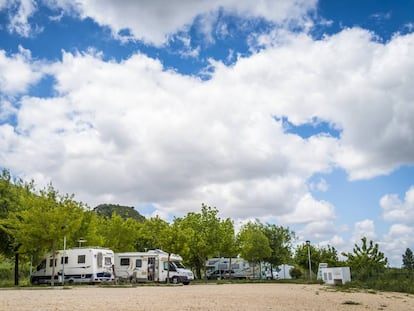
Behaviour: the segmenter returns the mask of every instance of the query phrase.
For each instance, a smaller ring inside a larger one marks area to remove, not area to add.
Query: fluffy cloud
[[[366,219],[355,223],[354,228],[352,235],[351,240],[352,243],[360,245],[361,243],[361,238],[366,236],[367,240],[375,240],[377,236],[376,232],[375,231],[375,226],[373,221],[369,219]]]
[[[390,227],[389,232],[385,236],[383,241],[381,244],[387,257],[391,266],[402,266],[402,256],[407,248],[411,248],[414,242],[413,227],[401,224],[395,224]]]
[[[380,200],[380,205],[383,210],[383,216],[385,220],[401,222],[405,224],[414,224],[414,185],[405,193],[404,201],[401,201],[397,194],[388,194],[383,196]]]
[[[36,83],[42,76],[42,74],[37,67],[39,67],[32,62],[30,51],[20,46],[18,53],[8,56],[4,50],[0,50],[0,94],[7,95],[15,95],[26,91],[30,85]]]
[[[217,206],[225,216],[243,219],[259,216],[277,220],[284,224],[305,224],[306,234],[336,234],[332,222],[335,217],[335,208],[328,202],[316,200],[309,192],[307,180],[316,173],[328,172],[334,167],[343,167],[352,179],[369,178],[388,171],[403,163],[413,163],[412,141],[414,125],[411,101],[413,91],[410,85],[414,67],[412,58],[414,35],[396,37],[386,44],[375,42],[371,34],[360,29],[349,29],[317,42],[307,35],[287,34],[284,43],[271,45],[249,57],[241,58],[231,67],[213,61],[214,72],[208,81],[166,70],[159,61],[138,53],[120,62],[103,60],[98,53],[63,53],[62,60],[41,69],[54,78],[56,97],[46,98],[23,97],[19,102],[16,129],[4,125],[0,127],[1,160],[4,165],[14,171],[29,175],[39,182],[51,180],[63,191],[76,193],[82,200],[92,205],[109,201],[137,206],[150,203],[163,215],[174,215],[198,208],[202,202]],[[307,123],[316,117],[342,130],[339,138],[318,134],[307,139],[287,133],[280,119],[283,115],[296,125]],[[11,57],[2,55],[4,69],[19,63],[27,79],[17,80],[3,78],[2,91],[12,93],[24,90],[39,77],[22,54]],[[357,242],[361,236],[375,237],[373,222],[367,220],[356,225],[354,238]]]
[[[142,40],[156,45],[160,45],[166,42],[169,35],[176,33],[192,24],[196,17],[204,16],[200,21],[204,24],[202,28],[211,30],[215,19],[211,19],[211,13],[220,9],[246,17],[255,18],[263,18],[276,23],[283,23],[287,21],[295,21],[301,24],[307,20],[306,16],[310,11],[314,10],[317,2],[316,0],[308,1],[300,0],[296,1],[282,0],[275,1],[269,0],[261,1],[259,6],[257,2],[234,0],[203,0],[199,1],[183,0],[171,2],[166,2],[161,0],[141,1],[126,1],[118,2],[110,0],[88,1],[81,0],[72,5],[72,1],[61,0],[57,2],[59,6],[75,10],[84,18],[89,17],[101,25],[110,27],[116,37]],[[128,35],[125,35],[125,30],[128,30]]]

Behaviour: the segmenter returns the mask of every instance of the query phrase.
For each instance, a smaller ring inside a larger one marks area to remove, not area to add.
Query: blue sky
[[[407,247],[414,248],[414,109],[412,83],[414,76],[414,1],[351,1],[267,0],[259,2],[232,0],[202,1],[77,1],[0,0],[0,166],[25,179],[34,179],[40,188],[51,181],[62,193],[75,193],[76,198],[93,207],[101,203],[116,203],[134,206],[146,216],[159,215],[165,219],[199,210],[202,203],[218,207],[221,217],[231,217],[237,226],[254,219],[291,227],[297,234],[299,243],[308,240],[319,246],[330,245],[347,252],[364,235],[378,243],[393,266],[401,266],[401,256]]]

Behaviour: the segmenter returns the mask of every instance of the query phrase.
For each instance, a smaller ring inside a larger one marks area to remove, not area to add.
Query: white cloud
[[[354,228],[351,239],[351,243],[360,245],[361,243],[361,238],[366,237],[368,241],[371,240],[375,240],[377,236],[376,232],[375,231],[375,226],[373,221],[369,219],[366,219],[355,223]]]
[[[412,248],[414,241],[414,232],[412,226],[405,225],[401,224],[395,224],[390,227],[388,234],[385,235],[384,240],[381,244],[382,250],[386,255],[388,259],[391,266],[397,267],[402,265],[402,256],[407,248]]]
[[[27,91],[28,87],[40,80],[42,75],[35,64],[33,64],[30,53],[30,51],[20,46],[18,53],[8,56],[4,50],[0,50],[0,92],[4,95],[15,95]]]
[[[63,8],[77,11],[83,18],[90,17],[100,25],[107,26],[112,30],[115,36],[121,36],[122,30],[129,29],[134,39],[157,45],[161,45],[166,42],[169,36],[178,32],[194,22],[195,18],[201,16],[207,16],[202,24],[206,34],[213,29],[211,25],[215,20],[211,18],[217,10],[222,9],[231,13],[235,12],[243,17],[254,18],[261,17],[276,23],[283,23],[287,21],[295,21],[300,24],[308,20],[307,14],[315,9],[317,1],[301,0],[296,1],[282,0],[275,1],[269,0],[258,2],[234,0],[201,0],[197,1],[187,0],[168,2],[161,0],[141,1],[137,2],[132,0],[122,2],[110,0],[89,1],[81,0],[76,2],[60,0],[56,2]]]
[[[34,13],[36,10],[36,2],[33,0],[14,0],[9,1],[4,1],[2,5],[0,2],[0,9],[5,8],[10,9],[9,16],[9,23],[7,27],[10,32],[15,32],[23,37],[28,37],[32,35],[33,31],[37,32],[41,30],[36,26],[34,27],[30,24],[29,19]]]
[[[61,60],[41,69],[55,78],[56,98],[23,97],[18,103],[16,132],[4,125],[0,127],[1,161],[12,170],[33,177],[38,183],[51,180],[62,191],[76,193],[79,198],[92,205],[108,201],[137,206],[150,203],[156,204],[158,212],[164,215],[175,215],[199,208],[202,202],[218,207],[223,215],[238,219],[264,217],[276,219],[283,224],[306,224],[309,234],[328,234],[331,223],[335,217],[335,207],[328,202],[316,200],[308,191],[307,182],[315,173],[328,172],[334,167],[343,167],[352,178],[368,178],[391,170],[402,163],[413,163],[412,134],[414,127],[411,84],[414,64],[411,56],[414,46],[414,35],[395,37],[386,44],[374,42],[370,33],[359,29],[350,29],[316,42],[306,35],[287,34],[284,44],[272,45],[250,57],[240,58],[230,68],[219,62],[213,63],[214,71],[209,82],[166,70],[159,61],[138,53],[121,62],[103,60],[99,54],[91,51],[77,54],[64,53]],[[2,92],[14,93],[23,91],[40,76],[28,64],[26,52],[8,58],[3,51],[0,58],[5,69],[20,65],[23,75],[15,81],[0,74]],[[282,123],[275,120],[275,116],[284,116],[297,126],[317,117],[343,130],[339,138],[319,134],[306,139],[285,132]],[[362,236],[376,237],[373,221],[367,220],[356,225],[354,239],[358,242]]]
[[[404,202],[403,200],[402,202],[396,194],[388,194],[383,196],[380,200],[380,205],[383,210],[383,216],[385,220],[401,222],[407,224],[414,224],[414,186],[412,186],[405,194]]]

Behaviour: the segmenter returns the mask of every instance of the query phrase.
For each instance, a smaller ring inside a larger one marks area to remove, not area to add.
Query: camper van
[[[64,251],[60,250],[56,252],[54,261],[53,258],[52,253],[48,253],[42,260],[40,264],[32,274],[30,279],[32,284],[51,283],[53,268],[55,273],[54,282],[61,283],[98,283],[106,281],[111,281],[114,279],[113,275],[112,266],[114,262],[114,255],[113,250],[101,248],[72,248]]]
[[[182,257],[175,254],[170,254],[170,261],[168,264],[168,254],[161,250],[157,249],[144,252],[115,253],[115,274],[116,278],[127,280],[133,282],[145,282],[149,281],[160,282],[166,282],[169,269],[169,281],[174,284],[181,283],[188,285],[194,278],[193,273],[182,264]]]

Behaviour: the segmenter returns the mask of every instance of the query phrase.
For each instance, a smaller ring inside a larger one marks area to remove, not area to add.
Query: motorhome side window
[[[54,259],[50,259],[49,263],[49,267],[52,267],[53,265],[53,260],[54,262],[54,266],[56,266],[57,260],[57,259],[52,260]]]
[[[97,255],[97,266],[101,268],[103,263],[103,256],[102,252],[99,252]]]
[[[78,255],[78,264],[83,263],[87,262],[86,261],[86,255]]]
[[[37,268],[37,271],[41,270],[46,268],[46,259],[43,259],[41,263]]]
[[[142,268],[142,260],[140,259],[136,259],[136,268]]]
[[[121,258],[120,261],[120,265],[123,266],[129,266],[130,262],[130,259],[128,258]]]
[[[61,257],[61,264],[63,264],[63,260],[64,260],[64,263],[67,264],[68,264],[68,257],[67,256],[65,257]]]

